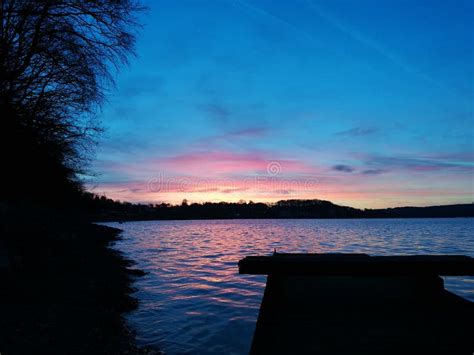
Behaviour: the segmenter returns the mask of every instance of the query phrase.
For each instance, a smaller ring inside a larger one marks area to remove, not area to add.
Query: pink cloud
[[[314,198],[331,200],[336,203],[358,207],[381,207],[411,204],[418,205],[429,202],[436,204],[473,200],[465,192],[469,186],[468,175],[458,173],[473,167],[431,159],[386,157],[367,157],[368,164],[356,165],[352,174],[341,174],[332,170],[330,166],[312,165],[300,160],[292,159],[274,159],[275,154],[267,151],[238,152],[227,150],[204,150],[196,152],[185,153],[163,158],[148,158],[123,163],[111,161],[99,162],[104,172],[102,181],[93,192],[104,193],[111,198],[135,202],[164,202],[178,203],[185,198],[191,201],[201,202],[210,201],[236,201],[240,199],[269,202],[292,198],[310,199]],[[365,173],[368,165],[372,169],[383,169],[383,174]],[[108,178],[129,182],[106,182]]]
[[[274,174],[299,173],[305,173],[314,172],[314,167],[299,161],[288,159],[272,159],[266,156],[261,152],[241,153],[226,151],[212,152],[196,152],[179,155],[154,162],[158,165],[175,172],[187,173],[203,175],[213,174],[252,173],[267,173],[272,165],[275,169]]]

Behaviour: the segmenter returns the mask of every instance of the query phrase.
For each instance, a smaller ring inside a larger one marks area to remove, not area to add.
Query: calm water
[[[159,348],[169,354],[184,353],[247,354],[249,349],[265,284],[266,277],[238,275],[237,261],[247,255],[270,255],[275,248],[281,252],[361,252],[373,255],[396,254],[426,254],[433,253],[474,255],[474,219],[389,219],[385,220],[264,220],[168,221],[132,222],[120,225],[108,223],[124,230],[124,239],[114,246],[136,262],[140,268],[150,273],[138,279],[135,286],[139,291],[134,295],[140,300],[140,308],[127,316],[130,326],[136,330],[140,344]],[[446,280],[446,288],[474,302],[474,278],[450,278]]]

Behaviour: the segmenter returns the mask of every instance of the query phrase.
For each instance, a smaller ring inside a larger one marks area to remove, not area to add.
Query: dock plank
[[[470,257],[461,255],[425,255],[403,256],[371,256],[364,254],[275,254],[271,256],[247,256],[239,262],[239,273],[244,274],[253,274],[268,275],[274,273],[317,275],[349,275],[372,276],[403,275],[412,275],[421,274],[447,276],[474,276],[474,259]]]

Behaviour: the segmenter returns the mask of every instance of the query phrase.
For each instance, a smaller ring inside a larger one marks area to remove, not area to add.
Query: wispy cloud
[[[319,16],[328,22],[332,26],[343,33],[349,36],[354,40],[366,46],[393,63],[411,75],[415,75],[432,84],[439,86],[444,86],[430,76],[422,72],[408,63],[395,53],[384,46],[379,42],[358,30],[326,10],[323,7],[311,0],[306,0],[307,3],[312,10]]]
[[[240,192],[248,190],[248,188],[246,187],[243,187],[239,188],[228,188],[220,190],[222,193],[229,194],[233,193]]]
[[[213,118],[218,120],[219,121],[227,121],[231,114],[230,110],[228,108],[221,104],[217,103],[206,103],[208,104],[198,105],[198,109],[208,114]]]
[[[209,139],[214,140],[227,140],[231,141],[236,139],[261,138],[267,135],[269,131],[269,129],[265,127],[249,127],[247,128],[237,129],[228,131],[210,138],[206,139],[207,143],[209,142]]]
[[[351,166],[340,164],[339,164],[332,167],[332,170],[341,172],[350,173],[354,171],[354,167],[353,169]]]
[[[284,189],[278,189],[280,190],[276,190],[272,191],[276,194],[283,195],[289,195],[293,192],[292,190]]]
[[[351,136],[364,136],[372,134],[378,131],[377,130],[377,129],[372,127],[370,128],[359,127],[355,127],[350,129],[337,132],[336,135]]]
[[[267,134],[268,130],[268,128],[262,127],[251,127],[249,128],[245,128],[233,131],[227,133],[227,135],[237,137],[261,137]]]
[[[378,167],[370,170],[398,169],[409,170],[415,172],[421,172],[438,171],[452,169],[460,171],[465,171],[474,172],[474,162],[470,159],[458,160],[460,159],[449,159],[454,157],[458,158],[462,157],[465,158],[469,158],[469,156],[452,155],[448,155],[445,157],[427,157],[385,156],[374,156],[366,160],[366,164],[376,167]]]
[[[275,22],[280,25],[282,25],[297,34],[303,39],[312,42],[320,42],[314,35],[310,33],[282,18],[261,7],[249,3],[245,1],[239,0],[234,0],[236,4],[240,4],[243,7],[248,9],[252,11],[256,14]]]
[[[151,75],[147,75],[142,75],[130,77],[128,80],[123,83],[119,92],[119,96],[128,100],[137,97],[141,97],[148,94],[159,95],[164,95],[165,79],[161,76]]]
[[[369,175],[378,175],[386,172],[386,170],[382,169],[367,169],[362,171],[362,174]]]

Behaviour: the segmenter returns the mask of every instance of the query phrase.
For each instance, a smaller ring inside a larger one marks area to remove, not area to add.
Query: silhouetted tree
[[[135,14],[143,8],[135,0],[2,0],[0,12],[0,94],[2,167],[7,181],[2,184],[2,198],[22,195],[52,198],[45,193],[60,195],[78,187],[77,174],[81,172],[93,142],[100,129],[95,114],[103,101],[105,91],[113,82],[112,70],[127,62],[127,55],[132,52],[135,38],[133,30],[137,24]]]

